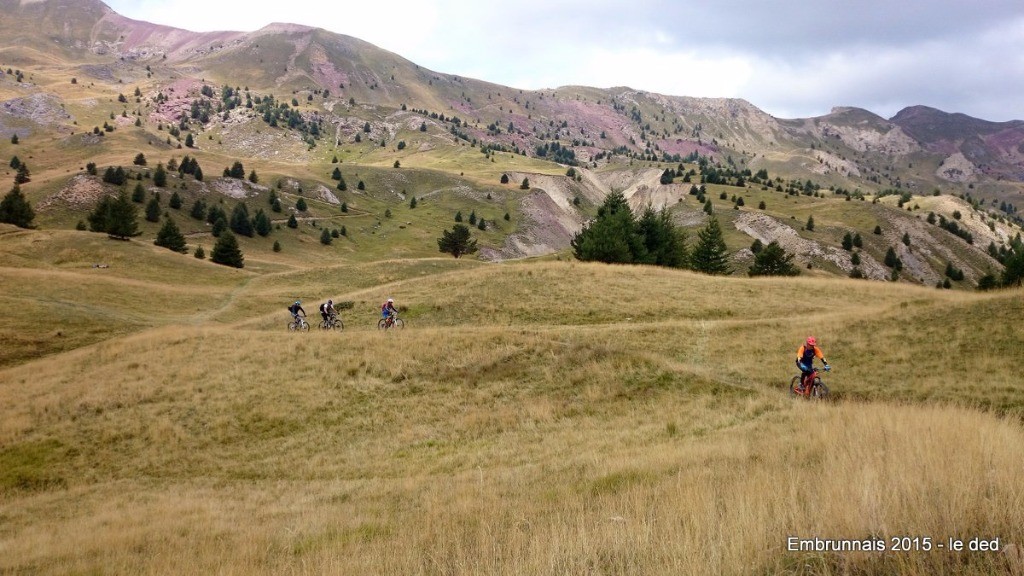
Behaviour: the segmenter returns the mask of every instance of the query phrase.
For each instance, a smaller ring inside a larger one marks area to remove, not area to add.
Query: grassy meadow
[[[315,260],[284,262],[262,271],[231,270],[135,242],[112,242],[98,234],[6,230],[0,241],[3,353],[0,357],[0,574],[1024,574],[1024,442],[1021,349],[1024,302],[1020,290],[980,294],[855,280],[717,278],[679,271],[546,260],[496,264],[432,258],[317,264]],[[790,550],[786,538],[881,539],[916,537],[1000,540],[999,552],[910,551],[816,553]],[[836,398],[823,404],[792,400],[786,394],[795,350],[807,334],[816,334],[834,370],[825,377]],[[342,333],[287,333],[285,305],[300,296],[310,313],[327,297],[351,303]],[[382,333],[374,328],[379,302],[390,295],[403,310],[407,329]],[[58,336],[50,318],[67,318]]]

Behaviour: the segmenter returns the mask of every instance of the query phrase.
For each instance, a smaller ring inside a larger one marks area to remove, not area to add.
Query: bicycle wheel
[[[294,331],[297,329],[297,325],[294,321],[287,323],[287,329],[290,331]]]
[[[329,326],[327,325],[322,321],[320,321],[317,326],[318,329],[322,330],[329,329]]]
[[[404,329],[404,320],[400,318],[396,318],[393,324],[393,327],[400,329]]]
[[[308,332],[310,329],[310,324],[304,320],[303,320],[301,324],[300,330],[304,332]]]
[[[823,399],[827,397],[829,393],[828,387],[822,382],[820,378],[815,378],[814,384],[811,391],[811,397],[818,399]]]
[[[335,331],[336,330],[340,331],[344,329],[344,325],[342,320],[340,319],[342,318],[337,318],[334,322],[332,327]]]
[[[789,390],[789,396],[794,397],[802,394],[797,393],[797,388],[800,384],[800,376],[798,375],[793,377],[790,383]]]
[[[388,328],[384,319],[380,319],[377,324],[378,329],[382,330]]]

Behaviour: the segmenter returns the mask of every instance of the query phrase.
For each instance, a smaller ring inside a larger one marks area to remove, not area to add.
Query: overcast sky
[[[551,88],[566,85],[625,86],[669,95],[742,98],[779,118],[822,116],[835,106],[857,106],[888,118],[904,107],[918,104],[995,121],[1024,118],[1024,4],[1021,0],[628,0],[513,0],[509,1],[403,0],[349,2],[257,0],[218,3],[210,0],[103,0],[126,17],[198,31],[230,30],[253,31],[275,21],[305,24],[360,38],[433,70],[525,89]]]

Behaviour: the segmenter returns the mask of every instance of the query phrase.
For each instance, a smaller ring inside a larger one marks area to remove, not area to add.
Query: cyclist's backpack
[[[322,303],[319,307],[319,311],[322,313],[324,313],[326,308],[326,303]]]

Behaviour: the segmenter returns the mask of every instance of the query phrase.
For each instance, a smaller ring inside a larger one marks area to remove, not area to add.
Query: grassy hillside
[[[1003,320],[1024,312],[1020,291],[973,294],[848,280],[716,278],[669,270],[547,261],[492,265],[438,258],[313,266],[262,272],[234,271],[130,242],[101,252],[111,268],[89,268],[105,238],[88,235],[60,248],[61,233],[17,232],[2,255],[7,334],[15,334],[62,296],[46,288],[72,276],[81,289],[64,303],[81,317],[65,338],[92,328],[91,336],[4,362],[0,376],[0,572],[297,574],[308,573],[583,574],[715,573],[1014,574],[1022,570],[1021,405],[1020,333]],[[1000,539],[1001,552],[811,553],[788,550],[786,537],[864,540],[900,536]],[[827,377],[837,401],[813,405],[786,397],[794,350],[809,332],[818,336],[834,369]],[[310,308],[326,297],[353,302],[342,333],[287,334],[283,306],[298,294]],[[384,334],[373,328],[378,303],[390,295],[402,306],[409,327]]]

